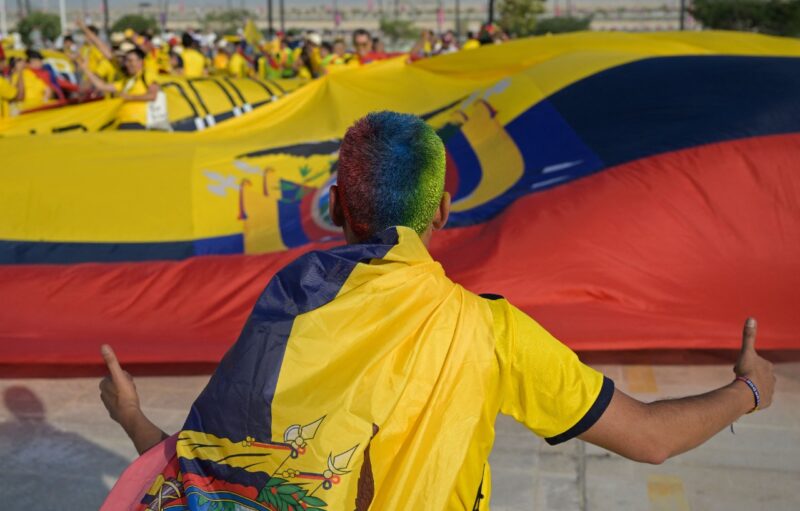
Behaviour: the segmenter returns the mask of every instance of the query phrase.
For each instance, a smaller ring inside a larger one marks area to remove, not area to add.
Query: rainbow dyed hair
[[[340,199],[345,218],[357,237],[363,240],[391,226],[407,226],[421,235],[433,219],[443,194],[446,162],[443,142],[432,128],[417,116],[386,111],[369,114],[354,123],[348,130],[340,146],[337,179]]]

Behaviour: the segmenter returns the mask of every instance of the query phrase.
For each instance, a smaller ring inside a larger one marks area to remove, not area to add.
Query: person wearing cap
[[[154,45],[150,36],[145,34],[146,35],[137,36],[136,41],[136,45],[145,53],[144,66],[145,71],[153,75],[157,75],[161,71],[158,58],[159,51],[157,46]]]
[[[230,59],[228,43],[223,37],[217,44],[217,51],[213,59],[212,67],[214,74],[221,75],[228,75],[228,66]]]
[[[187,78],[198,78],[207,75],[206,64],[206,60],[202,53],[198,49],[198,43],[190,33],[184,32],[182,36],[182,40],[183,52],[180,54],[183,61],[183,76]]]
[[[80,59],[78,63],[94,87],[103,93],[121,98],[125,101],[117,114],[117,129],[145,129],[147,125],[147,103],[156,100],[160,87],[155,81],[155,77],[144,69],[145,53],[140,49],[135,47],[125,53],[124,64],[127,78],[113,83],[104,82],[88,69],[87,61]]]
[[[292,68],[296,76],[300,78],[309,79],[315,78],[321,75],[323,70],[320,61],[319,48],[322,43],[322,39],[320,35],[312,32],[306,35],[304,43],[302,47],[295,51],[297,55],[293,63]]]
[[[158,36],[156,36],[151,39],[151,43],[156,61],[158,65],[158,70],[159,74],[168,74],[172,73],[170,62],[170,46],[167,41]]]
[[[24,82],[16,77],[22,73],[25,67],[25,61],[20,59],[15,61],[10,80],[5,77],[8,65],[1,44],[0,46],[0,118],[8,117],[12,115],[11,103],[22,101],[25,96]]]

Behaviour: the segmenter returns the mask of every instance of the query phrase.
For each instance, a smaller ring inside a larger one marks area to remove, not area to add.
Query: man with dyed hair
[[[394,226],[407,226],[429,240],[432,227],[441,228],[445,222],[435,226],[431,223],[440,207],[443,221],[449,208],[449,195],[444,192],[445,150],[441,139],[432,128],[417,117],[391,112],[372,113],[357,121],[348,131],[340,147],[339,169],[337,179],[339,186],[334,186],[332,194],[342,208],[333,207],[331,213],[337,216],[337,224],[343,226],[347,241],[353,243]]]
[[[747,320],[735,380],[704,395],[644,404],[615,389],[612,381],[579,361],[575,354],[524,313],[499,296],[479,296],[450,281],[426,249],[433,230],[445,226],[451,201],[444,189],[445,150],[432,128],[413,116],[380,111],[355,122],[341,143],[338,182],[331,190],[331,218],[344,229],[348,245],[302,255],[273,277],[255,306],[241,334],[195,402],[180,434],[168,438],[141,413],[134,385],[107,346],[103,352],[111,374],[101,385],[103,401],[142,453],[158,443],[125,473],[109,498],[109,505],[138,499],[140,509],[176,508],[197,510],[227,506],[263,510],[487,510],[491,484],[488,461],[497,413],[509,414],[553,445],[578,437],[638,461],[656,463],[697,446],[748,411],[769,406],[774,384],[771,364],[755,353],[755,320]],[[143,475],[136,465],[158,468]]]

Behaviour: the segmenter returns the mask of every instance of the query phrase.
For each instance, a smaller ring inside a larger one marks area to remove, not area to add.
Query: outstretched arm
[[[699,446],[741,416],[755,408],[754,394],[744,381],[735,380],[730,384],[710,392],[696,396],[645,403],[639,401],[617,390],[605,412],[595,424],[579,438],[636,461],[659,464],[671,457]],[[767,408],[771,403],[775,380],[772,364],[758,355],[755,350],[756,322],[751,317],[745,324],[741,351],[734,371],[736,375],[748,378],[756,385],[760,395],[759,409]]]
[[[137,391],[131,375],[122,369],[112,348],[106,344],[101,347],[101,352],[109,371],[109,375],[100,382],[101,398],[112,419],[119,423],[133,442],[137,451],[140,455],[169,436],[148,419],[141,410]]]
[[[113,61],[114,55],[110,46],[88,28],[85,24],[82,19],[79,18],[76,22],[76,24],[83,33],[86,39],[99,50],[104,57],[108,60]]]

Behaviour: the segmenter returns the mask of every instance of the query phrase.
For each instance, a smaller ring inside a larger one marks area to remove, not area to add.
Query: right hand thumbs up
[[[772,363],[758,355],[755,349],[757,326],[756,320],[751,317],[746,320],[743,331],[742,345],[734,371],[737,376],[743,376],[748,378],[755,384],[759,391],[760,397],[759,409],[764,409],[770,406],[774,392],[775,378]]]

